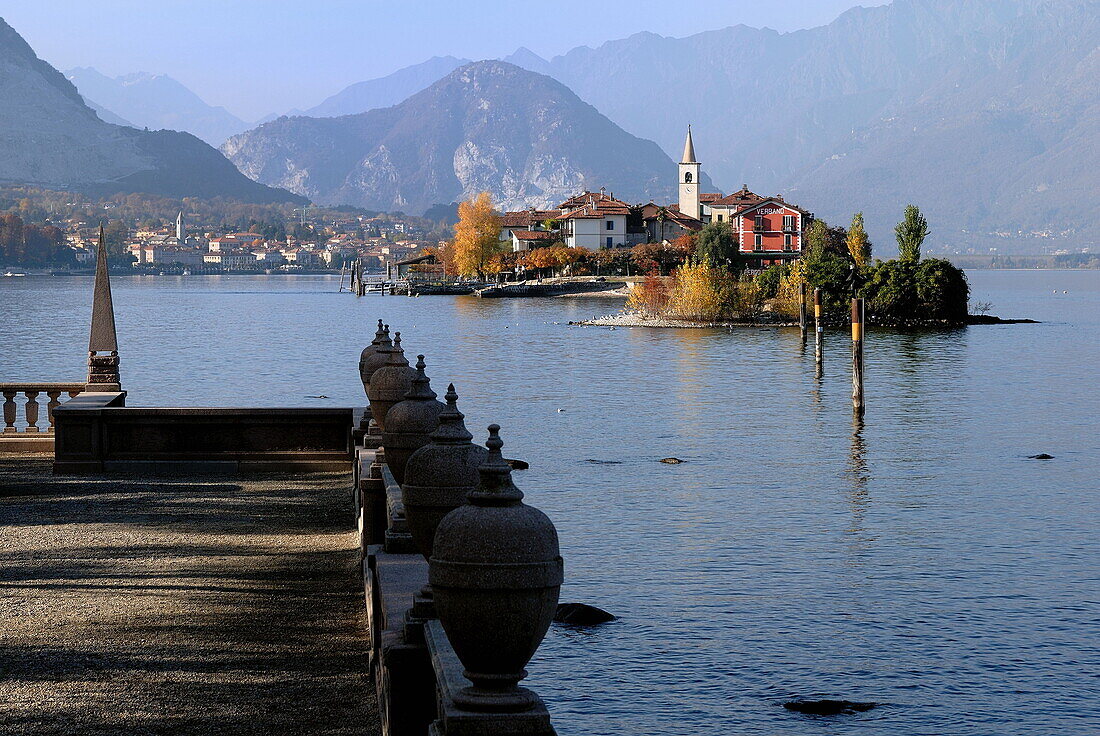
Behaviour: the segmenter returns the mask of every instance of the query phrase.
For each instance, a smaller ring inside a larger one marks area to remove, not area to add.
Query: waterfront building
[[[627,220],[631,213],[630,205],[601,190],[600,192],[585,192],[569,199],[560,206],[561,216],[561,239],[568,247],[582,247],[594,250],[604,247],[623,247],[629,245],[627,235]]]
[[[529,250],[535,248],[549,246],[559,239],[559,234],[555,232],[536,230],[512,230],[512,248],[513,252],[520,252]]]

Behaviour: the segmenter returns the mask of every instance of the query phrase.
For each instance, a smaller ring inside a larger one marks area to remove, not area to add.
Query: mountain
[[[340,118],[284,117],[232,138],[221,149],[249,177],[266,184],[283,187],[323,204],[348,204],[373,209],[422,213],[436,203],[452,202],[488,190],[497,206],[508,209],[553,205],[587,188],[606,187],[626,201],[672,200],[676,197],[677,165],[654,143],[628,134],[555,80],[500,61],[483,61],[466,65],[398,105]],[[713,188],[705,176],[701,186]]]
[[[300,201],[296,196],[252,182],[239,173],[220,153],[190,134],[171,131],[143,131],[104,122],[84,101],[75,86],[54,68],[38,58],[28,44],[0,18],[0,97],[4,102],[0,106],[0,182],[102,192],[141,192],[166,196],[227,197],[253,202]]]
[[[874,238],[884,246],[893,240],[890,228],[910,200],[926,208],[939,244],[960,247],[1001,238],[992,233],[1066,233],[1070,241],[1093,238],[1100,198],[1100,147],[1088,144],[1097,124],[1100,17],[1096,0],[895,0],[891,5],[852,9],[827,26],[787,34],[739,26],[678,39],[643,33],[594,48],[579,48],[551,60],[549,72],[630,132],[655,140],[675,152],[686,117],[694,124],[696,146],[707,170],[726,186],[748,181],[758,191],[786,190],[792,199],[830,220],[846,223],[854,210],[864,210]],[[661,104],[639,104],[656,90]]]
[[[89,67],[67,70],[66,75],[90,105],[100,106],[138,127],[187,131],[216,147],[232,135],[248,129],[249,125],[221,107],[210,106],[191,90],[169,76],[148,74],[143,72],[111,78]]]
[[[372,109],[392,106],[429,86],[461,66],[468,64],[470,60],[447,56],[432,58],[422,63],[404,68],[384,77],[357,83],[328,98],[318,105],[305,111],[303,115],[313,117],[334,117],[365,112]]]
[[[537,73],[551,75],[551,66],[549,62],[525,47],[519,47],[516,51],[502,59],[503,61]]]
[[[98,105],[92,101],[85,99],[85,104],[94,111],[100,119],[111,124],[129,127],[137,127],[133,123]]]
[[[909,201],[926,208],[937,246],[1030,250],[1096,244],[1100,197],[1100,146],[1095,145],[1100,107],[1100,4],[1095,0],[896,0],[890,5],[849,10],[828,26],[788,33],[739,25],[678,39],[643,32],[593,48],[580,47],[546,61],[522,47],[506,60],[559,80],[626,131],[658,142],[670,155],[678,155],[686,122],[691,122],[703,168],[727,189],[747,183],[758,192],[780,192],[830,221],[846,223],[854,211],[863,209],[874,240],[885,254],[893,248],[892,227]]]

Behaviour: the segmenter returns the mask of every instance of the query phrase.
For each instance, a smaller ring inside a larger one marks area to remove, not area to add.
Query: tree
[[[696,259],[713,267],[735,271],[740,264],[736,234],[728,222],[711,222],[704,226],[696,236],[695,241]]]
[[[864,226],[863,212],[859,212],[854,215],[847,233],[846,241],[848,252],[857,266],[861,268],[867,266],[871,258],[871,245]]]
[[[920,260],[921,254],[921,248],[930,231],[927,220],[916,206],[910,204],[905,208],[904,219],[895,227],[895,231],[901,260],[916,262]]]
[[[657,207],[656,216],[656,220],[658,227],[657,242],[663,242],[664,240],[665,226],[669,218],[669,213],[667,208],[663,206]]]
[[[684,262],[687,255],[684,248],[676,243],[667,243],[663,241],[636,245],[631,250],[631,258],[634,263],[644,270],[650,270],[655,266],[661,276],[667,274],[671,268]]]
[[[499,238],[501,225],[499,216],[494,212],[489,192],[482,192],[470,200],[459,204],[458,212],[459,220],[455,227],[453,259],[458,273],[464,277],[477,276],[479,280],[484,280],[488,265],[493,256],[502,251],[503,247]]]
[[[848,249],[846,241],[847,233],[844,228],[830,226],[823,220],[817,219],[806,229],[805,236],[806,252],[817,250],[843,256],[848,256]]]
[[[125,252],[126,242],[130,235],[129,229],[122,220],[111,220],[104,225],[104,237],[109,255],[120,255]]]

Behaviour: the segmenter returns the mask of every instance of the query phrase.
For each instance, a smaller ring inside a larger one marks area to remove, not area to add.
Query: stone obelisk
[[[104,230],[101,224],[99,235],[89,347],[89,373],[85,392],[117,392],[121,390],[117,339],[110,284]]]

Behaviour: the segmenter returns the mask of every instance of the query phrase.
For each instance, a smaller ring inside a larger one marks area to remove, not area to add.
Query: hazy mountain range
[[[111,78],[90,67],[70,69],[65,73],[87,102],[109,122],[153,129],[186,130],[214,146],[218,146],[230,136],[252,127],[229,112],[225,108],[208,105],[195,93],[171,77],[140,72]]]
[[[892,5],[852,9],[827,26],[790,33],[736,26],[677,39],[644,32],[594,48],[581,47],[547,61],[521,48],[506,61],[556,78],[628,132],[658,142],[670,155],[678,156],[686,123],[693,123],[697,151],[706,169],[727,191],[746,183],[760,193],[781,192],[829,220],[845,222],[856,209],[864,210],[875,238],[886,243],[903,206],[912,200],[928,210],[939,242],[962,246],[977,240],[997,242],[996,235],[1042,235],[1039,244],[1061,236],[1068,245],[1094,243],[1100,194],[1100,146],[1095,146],[1100,86],[1100,4],[1094,0],[895,0]],[[456,59],[435,59],[343,91],[310,112],[315,115],[357,113],[417,92],[432,70],[445,75]]]
[[[172,131],[144,131],[105,122],[85,103],[77,89],[61,73],[39,58],[14,29],[0,19],[0,136],[0,182],[107,192],[143,192],[168,196],[233,197],[252,202],[298,201],[296,196],[255,183],[245,177],[217,151],[190,134]]]
[[[675,163],[654,143],[628,134],[557,81],[501,61],[481,61],[458,68],[427,89],[394,106],[336,118],[283,117],[230,139],[221,149],[247,176],[269,185],[282,187],[324,204],[351,204],[371,209],[400,210],[418,214],[433,206],[489,190],[497,206],[509,209],[553,205],[585,189],[605,187],[626,201],[673,200],[678,178]],[[713,187],[708,178],[702,186]]]

